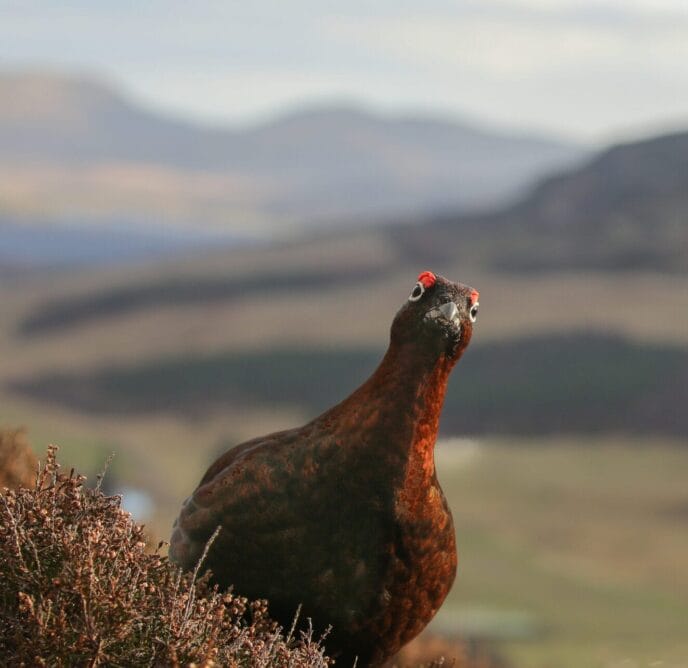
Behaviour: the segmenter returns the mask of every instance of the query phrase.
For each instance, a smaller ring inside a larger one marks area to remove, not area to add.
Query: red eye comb
[[[417,281],[421,282],[426,289],[431,287],[435,284],[436,280],[435,274],[429,271],[425,271],[420,273],[417,279]]]
[[[479,297],[479,292],[474,289],[473,289],[470,296],[471,300],[471,305],[473,305],[478,301]]]

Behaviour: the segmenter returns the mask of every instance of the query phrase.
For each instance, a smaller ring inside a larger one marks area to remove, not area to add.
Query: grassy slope
[[[487,635],[506,636],[501,647],[518,666],[572,668],[619,665],[625,659],[632,665],[688,666],[688,637],[685,633],[688,614],[688,537],[684,531],[688,502],[685,473],[688,468],[688,451],[674,446],[641,442],[623,446],[607,441],[570,442],[502,443],[487,446],[465,458],[448,449],[438,453],[438,471],[455,516],[460,552],[460,567],[457,582],[436,623],[440,628],[461,628],[463,622],[475,629],[477,617]],[[525,638],[508,640],[515,612],[524,615]]]

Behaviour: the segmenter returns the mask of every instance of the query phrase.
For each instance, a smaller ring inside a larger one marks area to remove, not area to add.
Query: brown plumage
[[[218,524],[222,528],[204,563],[223,588],[232,584],[241,595],[269,599],[271,614],[287,627],[301,603],[304,617],[311,617],[317,630],[333,625],[325,645],[340,665],[380,665],[422,630],[438,610],[453,583],[456,567],[455,537],[451,515],[435,473],[433,451],[449,373],[470,341],[478,304],[476,290],[424,271],[392,323],[389,349],[374,374],[349,397],[304,426],[253,439],[228,451],[210,467],[196,490],[184,504],[171,538],[170,557],[186,569],[193,568]]]

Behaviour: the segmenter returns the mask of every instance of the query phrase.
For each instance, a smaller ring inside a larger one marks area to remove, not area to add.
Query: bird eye
[[[475,302],[471,308],[469,314],[469,315],[471,322],[475,322],[477,318],[479,303],[480,302]]]
[[[419,280],[415,285],[408,299],[409,301],[414,302],[419,300],[425,292],[425,288],[423,284]]]

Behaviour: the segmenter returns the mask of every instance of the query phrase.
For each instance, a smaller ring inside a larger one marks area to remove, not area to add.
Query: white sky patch
[[[660,12],[685,12],[685,0],[600,0],[587,2],[578,0],[499,0],[498,2],[486,4],[495,4],[505,6],[512,6],[520,8],[542,9],[555,11],[565,9],[575,9],[583,7],[594,8],[617,8],[624,11],[645,11],[653,13]]]
[[[603,31],[594,32],[576,25],[566,26],[557,30],[546,30],[544,26],[517,24],[503,21],[474,18],[452,20],[417,18],[345,26],[341,24],[331,26],[332,33],[342,33],[346,39],[355,39],[411,66],[419,66],[438,71],[465,69],[495,77],[534,76],[549,73],[559,68],[575,65],[582,67],[614,60],[625,48],[624,37]]]
[[[610,137],[669,126],[688,126],[688,0],[466,0],[347,2],[296,0],[287,4],[264,0],[242,5],[211,0],[190,3],[176,0],[77,2],[53,3],[46,0],[0,1],[0,65],[9,68],[25,64],[101,74],[120,83],[150,106],[212,122],[254,122],[305,101],[323,103],[344,98],[389,111],[417,110],[471,117],[477,120],[604,141]]]
[[[634,19],[622,29],[610,22],[552,21],[536,13],[527,21],[516,21],[477,13],[462,17],[410,16],[379,20],[331,22],[328,27],[333,37],[352,42],[402,63],[428,86],[434,80],[438,107],[456,106],[496,122],[561,130],[589,139],[604,134],[621,134],[639,127],[661,126],[662,122],[688,122],[688,14],[685,21],[656,21],[646,24]]]

